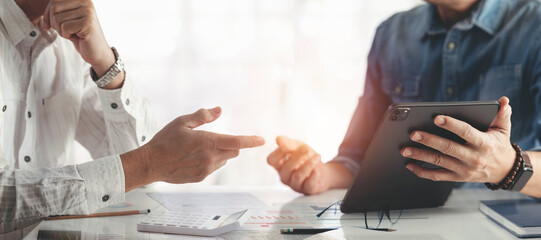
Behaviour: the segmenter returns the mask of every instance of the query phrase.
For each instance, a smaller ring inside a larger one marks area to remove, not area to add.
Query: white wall
[[[278,176],[273,169],[266,164],[266,157],[276,146],[274,139],[277,135],[283,134],[308,142],[327,161],[334,157],[345,133],[358,98],[362,92],[366,66],[366,59],[377,24],[396,12],[406,10],[423,2],[416,0],[156,0],[152,1],[136,0],[94,0],[102,26],[110,44],[117,47],[126,65],[128,71],[140,89],[153,105],[160,127],[177,116],[189,113],[203,107],[223,106],[223,117],[202,129],[233,134],[256,134],[265,137],[267,143],[265,147],[245,151],[204,181],[210,184],[280,184]]]

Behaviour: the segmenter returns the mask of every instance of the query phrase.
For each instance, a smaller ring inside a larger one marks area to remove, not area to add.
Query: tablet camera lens
[[[396,110],[393,110],[393,114],[396,115],[398,115],[402,112],[398,109],[394,109]]]
[[[396,115],[392,115],[391,118],[392,121],[396,121],[397,120],[397,116]]]

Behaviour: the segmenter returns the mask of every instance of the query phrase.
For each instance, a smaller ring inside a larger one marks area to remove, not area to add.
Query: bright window
[[[138,87],[151,102],[161,127],[177,116],[189,113],[203,107],[223,106],[223,117],[202,129],[231,134],[256,134],[265,137],[267,144],[261,148],[243,151],[239,156],[204,181],[210,184],[280,184],[278,175],[266,162],[266,157],[276,146],[274,140],[277,135],[286,135],[309,143],[327,161],[334,157],[345,133],[358,99],[362,92],[366,69],[366,59],[377,25],[397,11],[407,10],[423,2],[418,0],[185,0],[126,1],[94,0],[102,26],[110,44],[116,46],[124,60],[128,72],[137,83]]]

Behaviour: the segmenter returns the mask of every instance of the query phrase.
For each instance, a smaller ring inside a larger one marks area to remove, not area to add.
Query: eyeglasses
[[[395,231],[395,229],[383,228],[379,228],[385,216],[392,225],[397,224],[400,219],[404,210],[400,210],[397,217],[393,220],[392,213],[388,210],[384,210],[386,211],[364,212],[364,216],[365,228],[370,230],[383,231]],[[322,216],[327,211],[332,208],[334,209],[334,214],[336,214],[338,209],[338,205],[342,204],[342,199],[330,205],[324,209],[316,215],[318,218]],[[369,224],[369,219],[375,219],[376,221]]]

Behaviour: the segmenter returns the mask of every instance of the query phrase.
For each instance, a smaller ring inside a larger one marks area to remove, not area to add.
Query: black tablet
[[[432,133],[459,142],[466,143],[463,139],[452,133],[436,126],[433,122],[434,117],[441,114],[453,117],[466,122],[481,131],[486,131],[497,113],[500,105],[497,101],[469,101],[465,102],[425,102],[392,104],[387,110],[381,121],[377,130],[364,156],[354,180],[347,192],[341,204],[341,211],[345,213],[364,212],[380,210],[392,210],[435,207],[443,205],[448,197],[455,183],[451,182],[436,182],[418,177],[405,167],[406,163],[415,160],[404,158],[399,151],[405,146],[426,147],[410,140],[410,133],[415,130],[420,130]],[[420,164],[424,167],[431,168],[437,167],[429,164]]]

